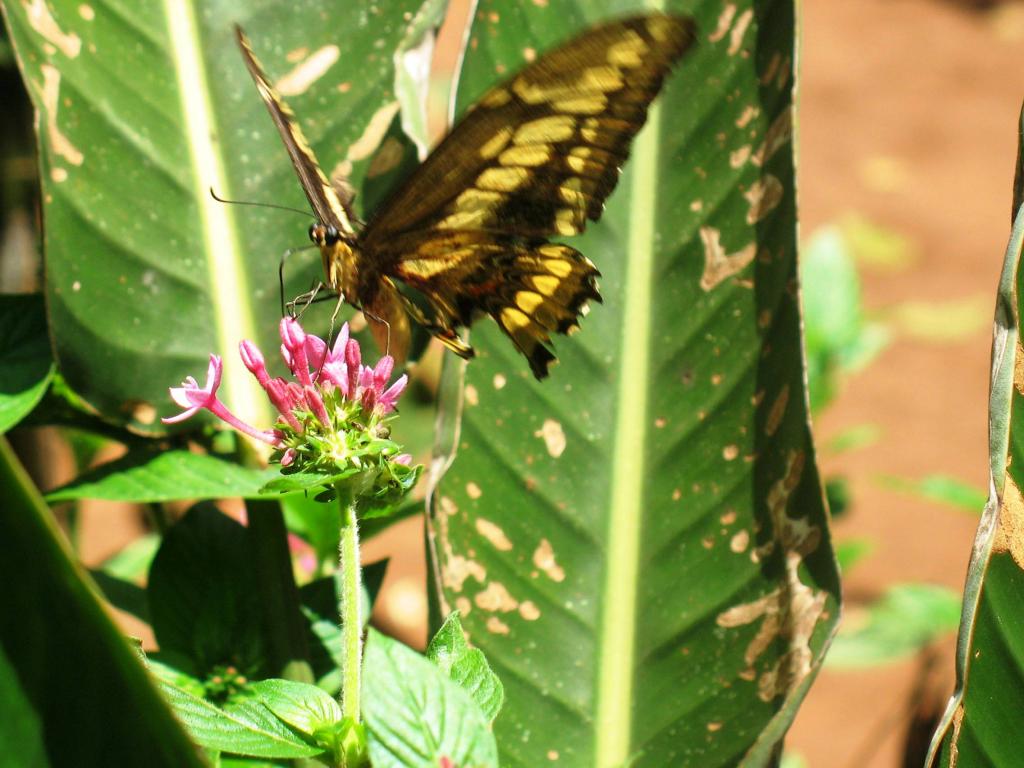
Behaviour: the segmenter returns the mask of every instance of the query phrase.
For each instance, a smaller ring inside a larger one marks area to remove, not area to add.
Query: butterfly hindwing
[[[477,313],[490,314],[530,363],[531,369],[538,378],[543,378],[554,356],[549,349],[551,332],[565,333],[577,326],[577,317],[588,300],[601,301],[596,282],[599,272],[592,262],[570,246],[540,240],[530,241],[471,230],[436,232],[429,238],[420,234],[398,239],[385,257],[398,259],[392,270],[400,280],[423,295],[433,311],[432,317],[415,308],[416,319],[456,353],[466,357],[473,353],[454,333],[455,327],[469,325]]]

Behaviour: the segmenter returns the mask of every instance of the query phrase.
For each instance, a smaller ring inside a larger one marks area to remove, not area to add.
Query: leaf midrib
[[[625,314],[620,342],[619,371],[609,514],[606,538],[607,546],[604,593],[600,623],[594,764],[600,768],[612,768],[626,764],[631,753],[633,682],[637,585],[639,570],[640,538],[648,404],[651,327],[648,309],[652,303],[652,281],[654,273],[655,198],[661,108],[656,104],[651,109],[646,127],[636,138],[631,162],[630,223],[623,297],[624,306],[638,308]]]
[[[234,349],[242,339],[256,337],[246,270],[233,216],[229,208],[213,200],[209,194],[210,187],[229,196],[228,175],[211,137],[218,136],[207,73],[202,55],[193,4],[164,0],[164,11],[168,26],[169,53],[176,72],[184,121],[184,134],[191,163],[191,176],[207,266],[207,288],[211,300],[217,351]],[[237,355],[224,354],[223,398],[240,417],[262,423],[270,423],[269,410],[254,380],[249,376]]]

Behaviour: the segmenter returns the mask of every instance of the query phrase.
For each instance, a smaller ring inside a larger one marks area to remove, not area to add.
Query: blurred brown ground
[[[801,3],[802,39],[799,109],[799,184],[802,235],[854,213],[910,239],[916,258],[902,268],[865,265],[861,271],[867,308],[882,314],[907,301],[942,303],[966,300],[986,307],[983,316],[958,325],[938,341],[900,332],[879,359],[851,380],[814,427],[820,445],[852,425],[877,424],[884,430],[878,443],[850,453],[820,456],[824,475],[843,474],[850,482],[853,506],[835,528],[836,538],[869,537],[876,548],[846,579],[847,620],[857,621],[857,607],[897,582],[924,581],[961,589],[976,520],[970,515],[882,488],[876,478],[883,474],[915,478],[944,472],[980,487],[986,486],[986,418],[991,307],[1008,230],[1017,115],[1024,89],[1024,2],[1001,3],[942,0],[817,0]],[[917,660],[860,672],[822,671],[787,738],[787,749],[800,754],[812,768],[891,768],[900,765]],[[392,564],[376,614],[378,623],[416,645],[424,643],[426,611],[422,525],[410,520],[365,549],[367,561],[390,555]],[[137,518],[108,510],[97,516],[82,542],[86,560],[94,563],[137,535]],[[452,67],[453,26],[439,48],[438,63]],[[952,641],[940,646],[937,667],[951,676]]]

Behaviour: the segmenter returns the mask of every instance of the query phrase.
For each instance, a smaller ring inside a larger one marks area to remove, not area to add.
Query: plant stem
[[[348,499],[340,498],[339,503],[341,514],[341,530],[339,550],[339,563],[342,591],[340,608],[344,655],[343,678],[341,701],[343,716],[350,718],[356,723],[360,722],[361,659],[362,655],[361,575],[358,530],[355,506]]]

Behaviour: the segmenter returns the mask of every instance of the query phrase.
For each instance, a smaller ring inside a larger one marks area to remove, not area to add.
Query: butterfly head
[[[354,296],[356,287],[355,242],[353,238],[344,234],[335,225],[316,222],[309,227],[310,241],[320,249],[328,286],[343,295]]]
[[[319,222],[316,222],[310,225],[308,233],[311,242],[322,249],[333,247],[343,239],[341,234],[337,227]]]

